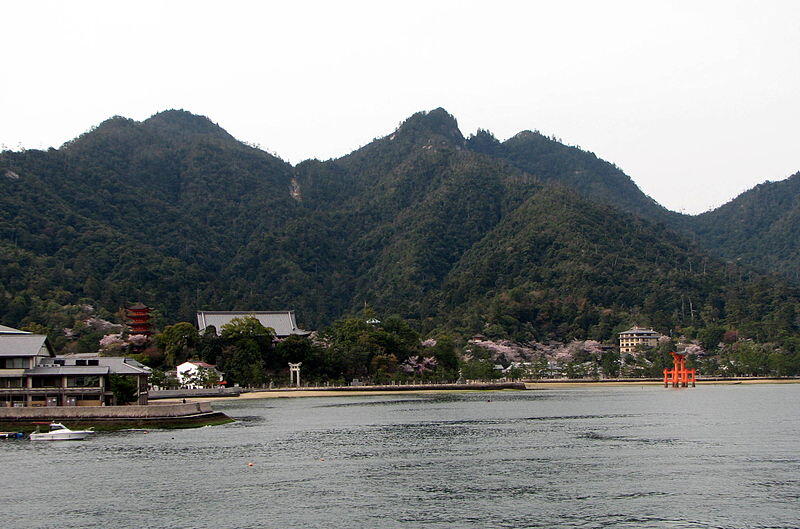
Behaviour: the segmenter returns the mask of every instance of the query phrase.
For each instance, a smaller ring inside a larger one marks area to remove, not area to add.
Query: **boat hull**
[[[84,431],[74,431],[70,432],[42,433],[34,433],[30,434],[30,440],[35,441],[57,441],[78,440],[82,440],[89,436],[92,432]]]

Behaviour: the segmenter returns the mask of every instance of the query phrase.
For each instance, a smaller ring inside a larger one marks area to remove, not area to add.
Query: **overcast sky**
[[[392,131],[409,114],[442,106],[456,117],[465,136],[485,127],[503,140],[524,129],[536,129],[616,163],[649,195],[670,209],[696,213],[715,207],[764,180],[781,180],[800,169],[800,1],[601,1],[531,1],[275,2],[197,1],[148,2],[5,1],[0,99],[0,145],[6,148],[58,146],[114,114],[141,120],[163,109],[180,108],[208,116],[239,139],[255,143],[293,163],[312,157],[323,159],[340,156]]]

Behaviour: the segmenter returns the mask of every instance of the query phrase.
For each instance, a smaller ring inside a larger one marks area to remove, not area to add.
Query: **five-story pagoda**
[[[129,320],[130,334],[133,335],[144,335],[149,337],[152,333],[150,329],[150,314],[151,309],[140,302],[138,302],[126,308],[126,315]]]

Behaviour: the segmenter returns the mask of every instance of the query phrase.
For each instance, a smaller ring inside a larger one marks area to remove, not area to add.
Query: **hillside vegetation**
[[[57,337],[91,306],[99,316],[110,317],[128,301],[141,301],[158,309],[162,324],[191,320],[197,309],[295,309],[304,328],[320,328],[367,305],[380,314],[399,314],[424,334],[447,331],[466,337],[477,334],[520,340],[610,340],[618,330],[635,322],[667,332],[696,333],[705,328],[736,329],[743,337],[779,341],[792,348],[798,333],[797,290],[784,280],[765,273],[754,250],[740,261],[727,259],[756,239],[768,249],[797,219],[789,199],[784,200],[786,212],[743,227],[735,249],[728,234],[741,207],[732,207],[691,219],[676,217],[641,192],[627,175],[594,155],[527,131],[501,143],[485,130],[465,139],[452,116],[440,109],[412,116],[395,131],[340,159],[305,161],[294,167],[267,153],[239,142],[206,118],[181,111],[166,111],[141,122],[116,117],[56,150],[0,153],[0,323],[15,326],[40,326]],[[745,212],[757,213],[767,198],[755,198]]]

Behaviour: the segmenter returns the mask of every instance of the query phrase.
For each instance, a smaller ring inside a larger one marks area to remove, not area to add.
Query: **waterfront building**
[[[630,329],[619,333],[620,353],[631,353],[635,351],[638,346],[653,347],[657,345],[659,339],[662,335],[652,329],[648,329],[636,326]]]
[[[187,361],[177,366],[176,371],[176,376],[181,388],[196,389],[202,387],[200,379],[205,372],[210,372],[214,375],[210,378],[216,379],[217,387],[224,379],[223,374],[217,370],[216,366],[200,361]]]
[[[98,406],[115,404],[110,382],[111,375],[122,375],[132,377],[135,382],[137,404],[147,404],[149,368],[132,359],[117,357],[103,357],[96,355],[78,355],[56,356],[53,348],[46,336],[7,327],[0,325],[0,407],[57,406]]]
[[[198,328],[202,334],[208,326],[214,326],[218,335],[221,333],[221,327],[235,318],[241,318],[252,317],[257,319],[263,326],[274,330],[277,338],[285,338],[291,335],[308,336],[311,332],[299,328],[296,323],[294,311],[289,310],[287,311],[198,311],[197,316]]]

